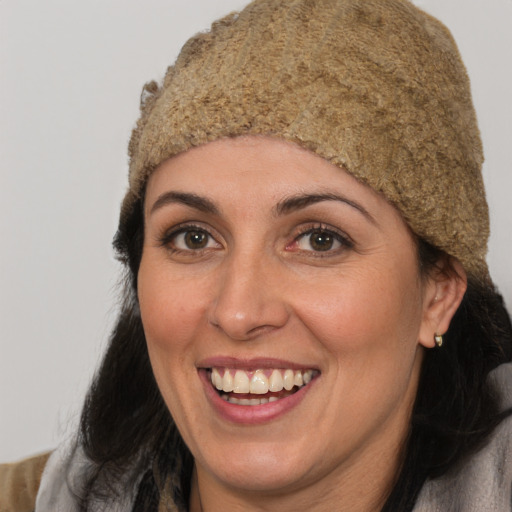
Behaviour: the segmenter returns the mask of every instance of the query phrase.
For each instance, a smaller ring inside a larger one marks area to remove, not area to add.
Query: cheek
[[[398,410],[405,412],[413,400],[419,356],[417,340],[421,318],[421,296],[416,285],[416,273],[390,272],[386,275],[381,272],[352,273],[351,276],[325,286],[323,294],[318,292],[322,288],[318,286],[314,297],[302,297],[301,314],[302,321],[328,354],[325,377],[336,393],[331,396],[332,409],[338,411],[331,419],[332,429],[338,431],[344,440],[361,435],[361,424],[367,424],[369,432],[380,427]]]
[[[193,338],[194,333],[205,321],[206,304],[202,286],[195,286],[191,280],[186,280],[170,277],[165,273],[150,265],[144,265],[144,259],[139,274],[139,281],[138,294],[142,320],[150,352],[179,353]]]
[[[416,277],[416,268],[396,268],[391,266],[384,272],[381,268],[367,269],[363,272],[351,272],[325,283],[317,283],[313,293],[297,295],[297,310],[303,322],[330,351],[339,354],[360,354],[366,358],[372,355],[380,359],[385,354],[383,361],[393,357],[400,358],[406,345],[410,356],[415,349],[421,320],[421,296]]]
[[[168,275],[168,273],[160,271],[157,265],[145,264],[143,259],[139,273],[138,294],[142,321],[152,368],[160,391],[169,410],[177,423],[182,424],[194,411],[190,406],[190,393],[197,393],[199,384],[193,360],[197,357],[194,340],[198,340],[198,331],[204,321],[204,294],[188,280],[184,281]]]

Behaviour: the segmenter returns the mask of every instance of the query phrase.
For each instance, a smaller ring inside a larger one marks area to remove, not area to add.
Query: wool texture
[[[483,157],[481,140],[472,103],[469,80],[454,40],[445,26],[406,0],[256,0],[239,13],[234,13],[214,23],[210,31],[196,35],[185,44],[175,64],[169,68],[161,86],[152,81],[144,87],[140,116],[129,145],[129,189],[123,203],[120,222],[125,222],[137,201],[143,194],[148,177],[160,163],[181,152],[220,138],[247,135],[263,135],[277,137],[300,145],[343,169],[381,194],[398,209],[415,234],[459,260],[470,277],[486,283],[489,279],[485,260],[489,230],[488,210],[481,172]]]

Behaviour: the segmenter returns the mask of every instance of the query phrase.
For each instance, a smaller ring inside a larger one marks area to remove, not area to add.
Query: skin
[[[138,279],[138,294],[151,362],[157,383],[182,435],[196,460],[189,507],[192,511],[245,510],[377,511],[382,507],[396,476],[417,386],[423,351],[434,346],[434,333],[445,332],[465,290],[465,279],[441,271],[427,278],[419,274],[415,241],[399,213],[383,198],[339,168],[293,144],[265,137],[254,136],[216,141],[188,151],[162,163],[148,180],[145,204],[145,239]],[[279,358],[306,368],[316,368],[321,372],[297,406],[267,423],[239,425],[220,416],[206,394],[198,369],[206,358],[228,356],[244,360],[252,358]],[[290,209],[277,207],[290,197],[335,194],[344,200],[299,201]],[[201,206],[174,197],[170,201],[168,192],[200,196]],[[206,237],[203,249],[186,240],[191,231]],[[312,228],[331,236],[332,244],[311,234]],[[216,211],[203,211],[205,199]]]

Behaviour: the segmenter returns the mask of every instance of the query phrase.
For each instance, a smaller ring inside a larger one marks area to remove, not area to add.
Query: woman
[[[141,116],[130,142],[130,187],[123,203],[115,245],[128,270],[125,301],[107,353],[85,404],[77,442],[56,451],[45,466],[35,510],[204,510],[341,510],[360,511],[509,510],[511,497],[509,394],[512,329],[508,315],[492,284],[485,261],[489,222],[481,175],[482,152],[466,74],[451,36],[441,24],[403,0],[348,0],[294,1],[258,0],[189,41],[159,87],[154,82],[145,87]]]

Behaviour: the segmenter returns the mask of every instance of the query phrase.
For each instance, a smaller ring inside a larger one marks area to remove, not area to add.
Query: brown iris
[[[330,250],[333,246],[335,240],[333,235],[328,233],[324,231],[313,231],[310,235],[310,244],[312,248],[316,251],[326,251]]]
[[[201,231],[189,231],[184,234],[184,239],[186,246],[190,249],[195,250],[205,248],[208,242],[208,235]]]

